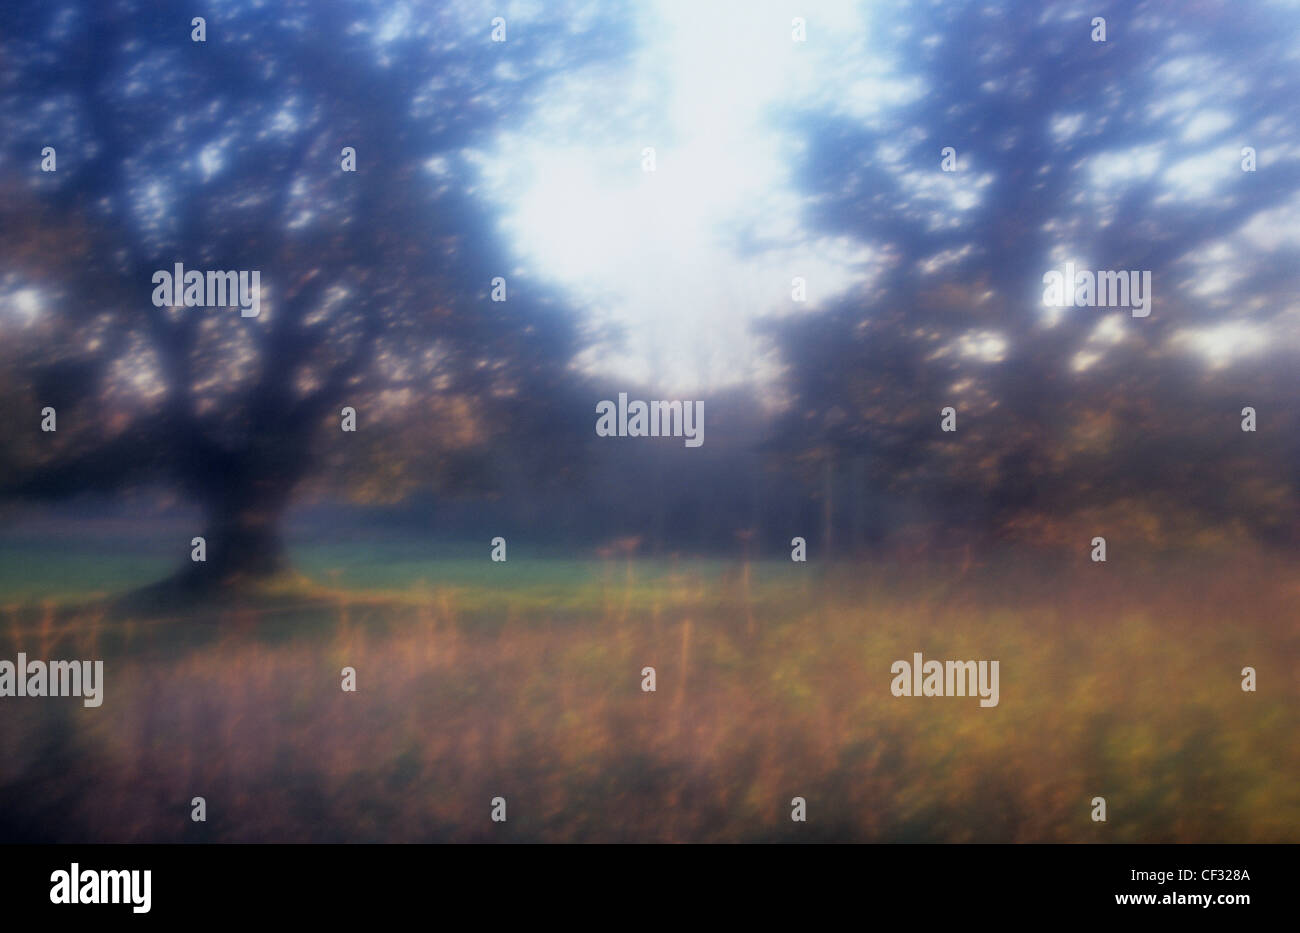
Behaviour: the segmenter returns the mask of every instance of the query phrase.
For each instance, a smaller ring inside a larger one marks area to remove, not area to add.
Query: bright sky
[[[802,202],[789,174],[802,141],[779,124],[797,106],[853,110],[864,119],[906,93],[869,53],[870,29],[860,4],[821,2],[809,18],[807,42],[792,41],[792,18],[809,11],[780,2],[660,2],[644,7],[638,29],[641,44],[630,64],[614,73],[572,75],[554,87],[529,124],[503,137],[481,166],[504,215],[503,227],[526,268],[559,284],[586,304],[591,324],[623,335],[601,344],[583,361],[585,368],[671,389],[710,388],[773,375],[773,359],[749,331],[758,316],[814,310],[826,299],[868,279],[878,262],[869,244],[819,238],[802,224]],[[791,301],[791,280],[798,275],[807,280],[807,304]],[[654,147],[656,172],[642,171],[642,151]]]

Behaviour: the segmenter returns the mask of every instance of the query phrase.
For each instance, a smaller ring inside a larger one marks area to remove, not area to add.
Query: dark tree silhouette
[[[575,337],[556,301],[515,271],[474,192],[473,147],[487,144],[503,118],[529,108],[552,72],[599,61],[619,48],[617,31],[604,24],[590,35],[514,22],[509,43],[490,42],[491,23],[452,5],[416,5],[403,23],[385,5],[302,2],[226,6],[119,2],[39,5],[7,12],[0,50],[4,60],[3,273],[8,303],[34,288],[41,307],[4,346],[3,370],[14,400],[2,449],[5,493],[22,498],[57,497],[165,477],[204,507],[209,560],[187,567],[184,584],[226,585],[274,573],[286,565],[277,526],[297,487],[325,458],[359,465],[383,456],[388,474],[441,470],[450,480],[474,481],[473,439],[546,423],[538,408],[556,400]],[[196,270],[260,270],[261,316],[244,319],[237,308],[154,307],[152,275],[177,263]],[[338,415],[345,404],[358,410],[359,432],[342,434]],[[57,408],[58,432],[39,433],[39,411]],[[43,146],[57,149],[57,173],[38,171]],[[489,300],[493,277],[506,276],[509,301]],[[190,39],[194,15],[206,15],[206,43]],[[356,149],[357,172],[340,169],[345,145]]]
[[[882,502],[876,518],[912,517],[941,529],[1050,536],[1046,526],[1070,515],[1107,508],[1160,520],[1159,537],[1236,525],[1269,540],[1299,544],[1300,464],[1294,237],[1269,235],[1295,223],[1300,180],[1296,124],[1300,77],[1295,61],[1297,19],[1279,9],[1227,3],[1185,5],[1098,3],[1082,13],[1008,5],[931,3],[877,23],[881,44],[920,85],[918,98],[871,123],[814,112],[790,118],[810,141],[802,175],[821,229],[872,242],[882,258],[877,279],[822,313],[770,325],[790,369],[791,407],[771,447],[800,453],[809,485],[822,484],[834,500],[827,522],[844,524],[855,481]],[[1154,301],[1149,319],[1131,318],[1126,310],[1081,307],[1050,316],[1043,307],[1043,274],[1069,259],[1090,270],[1152,270]],[[1245,364],[1216,369],[1191,351],[1199,327],[1248,324],[1272,346]],[[1238,429],[1241,408],[1268,411],[1269,430],[1246,436]],[[958,409],[958,433],[940,432],[940,409]],[[1241,171],[1243,146],[1259,150],[1259,171]],[[1225,291],[1208,270],[1223,269],[1227,256],[1235,279]],[[1107,42],[1091,41],[1093,15],[1107,18]],[[956,149],[958,172],[941,172],[941,149]]]

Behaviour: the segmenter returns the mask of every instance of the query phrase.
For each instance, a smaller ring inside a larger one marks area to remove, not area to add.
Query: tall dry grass
[[[97,604],[9,606],[0,616],[0,657],[105,658],[105,703],[93,710],[72,699],[0,699],[0,831],[6,840],[121,841],[746,841],[769,840],[1150,842],[1165,841],[1300,841],[1299,588],[1282,560],[1257,557],[1148,565],[1028,566],[1007,559],[981,568],[862,566],[820,571],[759,563],[713,579],[677,568],[654,574],[629,559],[573,592],[425,586],[385,593],[313,589],[294,601],[233,607],[169,619],[115,619]],[[894,698],[889,665],[915,651],[932,658],[1000,660],[1001,703],[985,710],[973,698]],[[1239,670],[1258,668],[1259,692],[1242,693]],[[508,798],[508,822],[490,822],[490,799]],[[807,799],[808,823],[790,822],[790,800]],[[1090,821],[1092,797],[1107,798],[1109,821]],[[189,820],[194,796],[207,798],[208,822]],[[358,692],[339,689],[344,666],[357,669]],[[645,665],[657,668],[657,692],[639,689]]]

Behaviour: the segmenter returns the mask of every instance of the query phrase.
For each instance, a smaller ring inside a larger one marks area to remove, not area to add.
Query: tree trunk
[[[274,576],[288,569],[288,558],[278,526],[283,514],[283,506],[272,510],[259,506],[234,506],[212,514],[204,533],[208,548],[206,566],[199,572],[218,586],[229,586]]]
[[[182,590],[201,594],[234,590],[275,577],[289,570],[288,554],[279,530],[297,480],[288,472],[271,469],[266,464],[223,477],[205,495],[207,520],[202,531],[206,552],[204,561],[194,561],[190,547],[185,565],[171,582]]]
[[[289,571],[290,566],[280,527],[305,465],[306,440],[285,431],[270,442],[252,445],[236,456],[190,459],[184,485],[204,507],[206,521],[201,531],[197,528],[177,543],[183,548],[184,562],[171,577],[122,597],[118,607],[131,612],[174,611],[212,600],[218,601]],[[194,536],[204,537],[204,561],[194,560]]]

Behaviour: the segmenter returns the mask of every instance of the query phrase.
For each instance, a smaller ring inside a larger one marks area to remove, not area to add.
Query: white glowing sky
[[[869,244],[817,237],[801,221],[802,202],[789,174],[802,141],[778,125],[794,104],[849,110],[864,119],[908,93],[869,52],[870,25],[858,3],[820,3],[808,18],[808,42],[791,41],[791,19],[808,12],[788,4],[743,2],[682,3],[664,0],[643,9],[636,56],[621,71],[577,76],[560,83],[528,125],[503,136],[481,165],[503,214],[503,228],[526,268],[559,284],[586,304],[592,325],[620,329],[623,338],[599,345],[582,363],[590,370],[677,389],[713,387],[772,375],[770,359],[749,329],[759,315],[815,309],[824,300],[869,278],[877,259]],[[808,302],[801,306],[791,301],[791,280],[797,275],[807,280]],[[657,171],[643,172],[640,157],[645,146],[655,148]],[[738,236],[762,245],[742,249]]]

